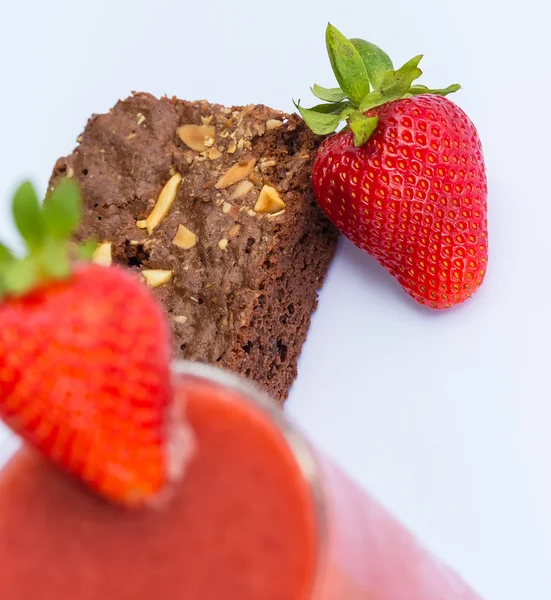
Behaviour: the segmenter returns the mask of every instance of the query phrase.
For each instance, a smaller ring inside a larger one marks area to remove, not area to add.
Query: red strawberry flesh
[[[445,308],[469,298],[483,281],[487,261],[486,180],[481,145],[476,129],[462,110],[443,96],[423,95],[393,102],[372,110],[367,115],[380,117],[378,127],[366,145],[355,147],[352,132],[339,133],[326,139],[319,150],[313,173],[313,185],[323,210],[346,236],[377,259],[415,299],[434,308]]]
[[[105,496],[125,504],[140,504],[160,493],[167,480],[171,396],[170,373],[170,335],[164,315],[147,288],[132,275],[120,269],[86,265],[77,268],[69,279],[39,288],[20,298],[7,298],[0,307],[0,416],[17,432],[43,454]]]
[[[316,133],[324,135],[334,132],[342,121],[346,121],[346,127],[323,142],[317,154],[313,170],[313,186],[320,206],[342,233],[380,262],[415,300],[434,309],[446,309],[469,298],[484,281],[488,256],[487,213],[487,184],[481,143],[474,125],[463,111],[445,97],[461,89],[459,83],[435,90],[415,82],[423,74],[419,66],[423,55],[417,55],[396,70],[388,55],[376,45],[359,38],[348,39],[329,23],[326,30],[326,46],[338,88],[311,87],[313,94],[324,102],[311,108],[294,103],[308,126]]]

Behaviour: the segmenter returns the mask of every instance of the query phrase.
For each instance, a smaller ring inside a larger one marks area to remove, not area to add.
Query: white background
[[[465,87],[455,98],[478,126],[485,150],[489,182],[490,263],[485,285],[475,298],[460,308],[439,315],[417,307],[372,259],[343,241],[323,292],[300,365],[300,375],[286,408],[310,436],[405,522],[431,548],[459,570],[489,600],[550,600],[551,594],[551,468],[550,313],[551,193],[549,189],[551,135],[549,10],[545,1],[402,0],[305,3],[299,0],[212,2],[164,0],[0,1],[0,236],[15,243],[8,212],[8,197],[22,177],[31,177],[43,192],[55,158],[70,152],[90,113],[104,111],[134,90],[235,104],[260,102],[291,111],[293,96],[308,105],[310,84],[333,85],[324,47],[324,29],[328,19],[350,37],[364,37],[384,47],[399,64],[423,52],[424,83],[438,87],[458,81]]]

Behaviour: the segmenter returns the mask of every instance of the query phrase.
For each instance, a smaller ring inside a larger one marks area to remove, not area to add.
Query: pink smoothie
[[[261,411],[216,387],[197,381],[187,385],[185,395],[178,389],[177,398],[185,397],[187,415],[195,431],[197,452],[172,500],[163,508],[126,511],[95,497],[28,450],[20,451],[4,470],[0,482],[0,599],[9,600],[308,600],[315,571],[316,530],[312,497],[307,485],[282,434],[267,421]]]
[[[196,452],[172,499],[158,509],[125,510],[101,500],[27,450],[20,451],[0,476],[0,599],[5,600],[230,600],[481,600],[459,576],[423,548],[389,513],[314,449],[285,420],[280,410],[248,390],[232,391],[202,378],[176,378],[176,400],[183,404],[196,438]],[[220,378],[217,371],[192,366],[208,377]]]

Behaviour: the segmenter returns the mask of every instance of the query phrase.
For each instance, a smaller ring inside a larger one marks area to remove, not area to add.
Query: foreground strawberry
[[[79,192],[70,180],[61,183],[40,208],[31,184],[23,184],[14,197],[14,217],[29,251],[24,259],[15,259],[6,248],[0,245],[0,415],[7,424],[44,455],[109,499],[128,505],[145,504],[161,492],[167,481],[169,464],[167,452],[170,402],[170,335],[162,311],[146,287],[127,271],[89,264],[71,265],[69,237],[79,221]]]
[[[480,286],[485,276],[488,252],[487,235],[487,186],[481,143],[475,127],[463,111],[444,96],[459,89],[458,84],[438,91],[413,83],[422,73],[418,66],[422,56],[417,56],[396,71],[389,57],[375,45],[359,39],[348,40],[329,24],[326,34],[327,47],[332,67],[340,87],[329,89],[313,86],[312,92],[325,103],[308,110],[296,104],[306,122],[315,133],[324,134],[332,133],[343,119],[347,121],[346,128],[325,140],[319,149],[312,174],[314,191],[323,210],[342,233],[380,262],[415,300],[436,309],[445,309],[470,297]]]

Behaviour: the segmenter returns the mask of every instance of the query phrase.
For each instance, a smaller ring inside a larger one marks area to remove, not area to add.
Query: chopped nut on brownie
[[[111,266],[112,262],[112,242],[103,242],[98,244],[92,255],[92,261],[98,265],[107,267]]]

